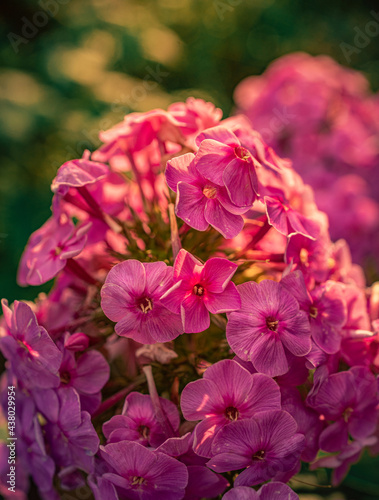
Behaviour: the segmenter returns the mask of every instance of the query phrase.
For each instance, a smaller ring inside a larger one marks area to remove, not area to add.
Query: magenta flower
[[[289,237],[295,234],[299,234],[314,240],[318,236],[320,231],[318,224],[308,217],[302,214],[290,206],[290,203],[285,199],[284,194],[281,190],[272,189],[270,195],[271,196],[264,196],[264,200],[266,204],[267,217],[270,224],[278,231],[284,235]]]
[[[200,231],[205,231],[209,226],[209,224],[222,234],[226,238],[232,238],[238,235],[243,227],[244,221],[241,215],[249,210],[250,207],[238,207],[231,202],[227,191],[224,186],[220,186],[206,179],[199,173],[194,164],[195,156],[191,153],[176,157],[168,161],[165,174],[167,183],[172,190],[177,193],[176,204],[176,214],[190,226]]]
[[[91,223],[76,227],[66,216],[62,216],[58,221],[54,218],[50,218],[42,227],[32,234],[22,256],[18,273],[18,281],[20,285],[39,285],[44,283],[55,277],[66,265],[68,260],[79,255],[85,246],[87,238],[87,233],[91,226]]]
[[[319,437],[325,426],[325,421],[319,418],[320,417],[318,413],[305,405],[298,390],[294,388],[285,388],[281,387],[282,405],[282,409],[288,412],[296,421],[298,425],[298,432],[305,436],[305,447],[301,456],[301,460],[307,462],[312,462],[314,461],[319,450]]]
[[[304,436],[296,433],[297,425],[295,421],[287,412],[278,410],[257,413],[253,418],[233,422],[220,431],[213,442],[212,449],[213,458],[206,464],[213,470],[220,473],[242,469],[246,469],[239,474],[234,483],[235,486],[252,486],[264,482],[293,469],[297,463],[304,445]]]
[[[183,498],[188,480],[187,466],[173,458],[162,453],[152,451],[135,442],[123,441],[118,443],[112,443],[101,447],[101,456],[115,471],[115,473],[107,472],[102,477],[112,483],[119,493],[119,498],[127,498],[131,500],[179,500]]]
[[[252,488],[245,486],[239,486],[235,487],[229,491],[223,496],[223,500],[299,500],[298,495],[287,485],[278,481],[274,481],[263,485],[257,492]]]
[[[67,161],[58,169],[57,174],[52,183],[51,188],[54,193],[58,193],[63,196],[67,193],[70,187],[80,188],[87,185],[92,184],[106,177],[109,172],[109,167],[102,163],[92,161],[89,159],[90,155],[88,150],[83,153],[83,158]]]
[[[251,374],[234,360],[222,360],[213,365],[206,370],[202,380],[197,380],[188,384],[182,392],[181,403],[182,412],[186,420],[195,421],[202,420],[196,427],[194,433],[194,451],[201,456],[210,457],[212,443],[219,430],[234,421],[249,418],[261,411],[281,409],[279,386],[274,381],[265,375],[259,374]]]
[[[101,290],[101,306],[107,317],[116,323],[115,331],[118,335],[128,337],[144,344],[152,344],[158,342],[167,342],[179,336],[183,331],[180,316],[169,311],[161,300],[162,295],[172,286],[172,269],[162,262],[142,263],[133,259],[131,259],[120,263],[113,267],[108,274],[104,285]]]
[[[126,398],[121,415],[115,415],[107,422],[103,423],[103,431],[108,443],[113,443],[126,440],[129,441],[135,441],[145,446],[149,446],[156,447],[162,444],[168,437],[157,418],[149,395],[145,395],[135,392],[131,392]],[[174,433],[178,432],[180,421],[179,413],[176,406],[170,401],[164,398],[159,398],[160,404],[171,426]]]
[[[189,432],[180,438],[176,437],[167,439],[156,451],[161,452],[178,459],[181,462],[187,465],[188,475],[188,482],[184,499],[187,500],[199,500],[210,497],[215,497],[223,493],[228,485],[228,481],[222,476],[213,472],[205,466],[207,459],[199,456],[193,451],[193,435]]]
[[[299,309],[299,305],[295,298],[279,283],[269,280],[263,280],[258,284],[254,282],[241,283],[237,288],[241,295],[242,304],[241,309],[230,314],[226,329],[227,340],[231,348],[241,359],[252,362],[257,371],[273,377],[285,374],[289,369],[287,354],[289,352],[296,356],[304,356],[310,352],[311,348],[310,329],[309,322],[305,313]]]
[[[49,492],[53,489],[53,481],[55,470],[55,465],[53,460],[46,452],[42,430],[38,419],[38,415],[32,399],[24,396],[20,390],[16,392],[17,403],[16,426],[18,430],[17,454],[18,466],[24,470],[27,474],[31,475],[42,494]]]
[[[96,410],[101,400],[101,390],[109,379],[110,369],[109,364],[101,353],[97,351],[88,351],[77,357],[75,353],[65,348],[63,351],[63,357],[61,365],[59,369],[61,385],[61,389],[73,388],[77,391],[80,397],[81,405],[82,410],[92,413]]]
[[[72,388],[64,390],[60,389],[57,391],[56,406],[53,412],[49,410],[49,414],[55,414],[54,420],[48,421],[44,428],[46,433],[46,437],[50,447],[50,453],[56,464],[61,467],[77,467],[84,471],[89,472],[93,471],[94,461],[93,457],[96,453],[99,446],[99,438],[92,424],[90,414],[84,411],[81,411],[79,394]]]
[[[347,314],[346,309],[346,305],[341,288],[332,281],[327,281],[313,290],[309,294],[306,287],[303,275],[300,271],[296,271],[289,274],[282,279],[281,283],[298,301],[300,306],[309,316],[312,337],[318,347],[328,354],[336,354],[340,349],[342,337],[342,328],[346,321]]]
[[[2,304],[6,327],[0,330],[0,347],[5,358],[9,360],[12,371],[25,387],[30,389],[37,388],[45,389],[58,387],[59,383],[58,371],[62,358],[62,354],[45,329],[37,324],[37,320],[32,310],[26,303],[15,301],[13,312],[8,306],[8,302],[3,298]]]
[[[308,404],[324,417],[326,421],[333,422],[321,433],[319,443],[321,449],[330,452],[339,451],[348,444],[349,435],[356,440],[363,440],[375,432],[379,414],[378,401],[378,385],[374,375],[366,367],[354,367],[347,371],[336,373],[322,379],[308,400]]]
[[[202,332],[208,328],[210,324],[209,312],[215,314],[233,311],[239,309],[241,305],[239,294],[235,285],[230,281],[236,270],[238,265],[223,258],[211,258],[204,265],[182,248],[175,259],[173,278],[177,281],[162,297],[162,302],[172,313],[181,314],[184,329],[186,333]]]
[[[200,145],[195,160],[195,164],[197,169],[203,177],[220,186],[225,186],[233,203],[240,207],[244,207],[251,206],[258,196],[258,181],[256,171],[256,167],[259,163],[246,148],[242,147],[241,143],[235,134],[223,126],[217,126],[202,133],[198,136],[196,142]]]
[[[330,266],[331,252],[332,248],[329,236],[322,234],[314,240],[300,234],[293,234],[288,240],[285,255],[285,260],[288,264],[292,263],[295,269],[302,271],[307,284],[310,280],[320,282],[327,280],[330,271]]]
[[[332,478],[332,484],[334,487],[341,483],[347,474],[352,464],[358,462],[365,448],[377,443],[377,436],[372,436],[359,441],[351,441],[336,454],[328,455],[321,457],[310,465],[310,470],[314,470],[318,468],[329,468],[333,469]]]

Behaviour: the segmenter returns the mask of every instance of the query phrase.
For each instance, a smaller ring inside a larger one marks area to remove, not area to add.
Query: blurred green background
[[[162,107],[192,95],[213,101],[227,116],[233,109],[232,94],[236,85],[246,76],[261,73],[273,59],[292,51],[304,51],[314,54],[328,54],[341,63],[364,72],[375,92],[379,87],[379,36],[374,36],[347,61],[340,47],[341,43],[353,44],[357,28],[363,30],[372,17],[370,10],[379,11],[379,3],[362,0],[351,4],[341,0],[309,2],[297,0],[74,0],[19,0],[15,2],[2,2],[0,54],[2,58],[0,77],[0,284],[1,296],[10,299],[31,299],[49,287],[21,289],[15,283],[18,261],[29,235],[48,218],[51,199],[50,184],[57,169],[65,160],[81,156],[84,149],[94,150],[99,146],[98,131],[109,127],[121,120],[126,113]],[[379,498],[378,461],[364,460],[352,470],[339,493],[326,490],[309,491],[302,499],[359,500]]]

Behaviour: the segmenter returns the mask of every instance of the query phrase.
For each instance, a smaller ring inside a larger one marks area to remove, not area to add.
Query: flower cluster
[[[378,181],[379,147],[378,97],[370,94],[368,82],[362,74],[339,65],[327,56],[313,57],[304,53],[295,53],[283,57],[272,63],[263,75],[250,77],[241,82],[235,91],[235,100],[240,111],[246,114],[263,137],[279,154],[291,158],[295,169],[314,189],[318,206],[327,213],[330,221],[330,233],[333,239],[344,238],[349,242],[354,259],[358,262],[376,262],[376,269],[379,270],[379,240],[378,236],[379,222],[379,195],[376,186]]]
[[[98,150],[61,165],[52,184],[52,217],[31,236],[20,263],[18,278],[21,285],[37,285],[55,279],[50,292],[31,303],[2,301],[3,316],[0,322],[0,349],[7,362],[1,381],[1,404],[6,414],[7,386],[15,387],[18,479],[17,498],[27,499],[30,477],[44,500],[60,499],[63,490],[87,489],[98,500],[192,500],[208,498],[297,500],[295,477],[303,466],[333,468],[333,484],[338,484],[366,446],[378,452],[379,286],[366,287],[361,267],[353,264],[346,241],[331,242],[326,214],[316,207],[312,190],[293,169],[289,161],[279,157],[243,115],[221,120],[221,110],[199,99],[189,99],[168,109],[127,115],[124,122],[99,135],[104,144]],[[4,480],[7,468],[0,453],[0,475]]]

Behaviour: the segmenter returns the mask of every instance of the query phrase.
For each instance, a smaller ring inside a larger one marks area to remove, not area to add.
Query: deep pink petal
[[[224,258],[220,258],[216,257],[208,260],[205,264],[203,268],[201,277],[204,281],[206,286],[207,291],[214,293],[220,293],[224,291],[226,287],[229,283],[237,269],[239,264],[234,263],[229,260]]]
[[[209,328],[210,324],[210,320],[209,313],[203,301],[202,297],[193,294],[184,299],[181,306],[181,315],[185,333],[194,333],[201,332]]]
[[[195,159],[195,166],[202,176],[216,184],[222,186],[224,185],[223,176],[223,172],[230,162],[235,158],[234,149],[227,145],[221,143],[212,139],[205,139],[201,143]]]
[[[223,410],[230,406],[238,407],[244,403],[249,396],[253,381],[252,375],[234,360],[221,360],[208,368],[204,374],[204,380],[212,381],[217,388],[223,399],[223,403],[221,407]],[[213,408],[217,411],[217,405]]]
[[[108,363],[100,352],[96,351],[88,351],[79,357],[76,370],[76,375],[73,386],[79,391],[88,394],[94,394],[100,391],[109,379],[110,368]]]

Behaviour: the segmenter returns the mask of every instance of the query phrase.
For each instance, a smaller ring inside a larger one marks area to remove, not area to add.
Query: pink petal
[[[185,386],[182,392],[181,399],[181,409],[186,420],[195,421],[214,415],[218,409],[223,407],[223,399],[217,386],[213,381],[204,378],[190,383]]]
[[[208,311],[206,307],[202,298],[195,295],[196,294],[192,294],[183,300],[181,307],[181,315],[185,333],[194,333],[201,332],[209,328],[210,324],[210,319]]]
[[[220,293],[224,291],[226,287],[229,283],[237,269],[238,265],[228,260],[229,259],[215,257],[208,260],[205,264],[202,271],[201,279],[206,283],[206,288],[208,292],[215,293]]]
[[[204,212],[207,201],[207,198],[203,195],[202,188],[182,182],[178,183],[178,191],[176,203],[176,214],[191,227],[200,231],[205,231],[208,227],[208,223],[204,216]]]
[[[263,373],[272,377],[283,375],[287,372],[289,368],[283,345],[277,335],[273,334],[267,334],[262,336],[255,342],[253,350],[250,355],[251,360],[258,372]]]
[[[201,142],[200,146],[195,159],[195,165],[200,174],[207,179],[220,186],[224,186],[223,176],[224,170],[235,157],[234,151],[232,147],[211,139],[207,139]]]
[[[195,155],[191,153],[188,153],[183,155],[176,157],[168,161],[165,172],[166,180],[169,187],[175,192],[177,191],[177,186],[179,182],[182,182],[190,184],[197,180],[199,176],[193,163],[193,159],[195,158]]]
[[[134,259],[130,259],[116,265],[111,269],[106,278],[105,284],[115,284],[123,288],[127,292],[136,296],[140,295],[144,292],[146,284],[146,278],[145,269],[142,263]]]
[[[224,416],[217,415],[217,416],[208,417],[196,426],[194,432],[194,439],[193,448],[196,454],[208,458],[212,456],[212,452],[211,450],[214,439],[218,433],[223,427],[228,425],[228,423]]]
[[[236,206],[243,207],[251,206],[256,199],[256,195],[252,181],[250,170],[254,168],[252,163],[235,157],[228,165],[223,174],[223,179],[231,200]]]
[[[105,315],[110,319],[115,322],[119,321],[123,319],[125,315],[130,313],[130,307],[133,307],[133,299],[131,295],[122,287],[114,283],[108,283],[106,282],[103,286],[101,290],[101,307]]]
[[[224,126],[220,125],[205,130],[196,137],[196,143],[199,147],[204,140],[211,139],[220,143],[228,145],[232,147],[236,147],[240,146],[240,142],[235,134]]]
[[[244,219],[239,215],[232,214],[221,205],[217,199],[208,199],[204,209],[204,216],[207,222],[218,231],[227,239],[233,238],[239,234],[243,228],[244,224]]]
[[[189,280],[194,274],[198,273],[200,277],[203,266],[203,264],[199,261],[187,251],[183,249],[181,249],[178,254],[175,261],[174,266],[174,279],[185,279]]]
[[[204,297],[204,303],[209,312],[216,314],[229,312],[239,310],[241,306],[241,301],[239,293],[236,286],[233,282],[229,282],[225,290],[221,293],[211,293],[207,292]]]

